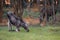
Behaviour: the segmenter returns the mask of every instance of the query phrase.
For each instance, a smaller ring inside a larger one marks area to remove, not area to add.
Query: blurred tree
[[[14,4],[13,8],[14,6],[14,11],[17,16],[21,18],[22,18],[23,12],[23,7],[22,3],[23,5],[23,0],[14,0]]]
[[[0,24],[2,21],[2,17],[3,13],[2,8],[3,10],[3,0],[0,0]]]
[[[44,16],[45,15],[45,20],[46,20],[46,22],[49,22],[47,20],[49,16],[49,15],[51,15],[53,19],[53,22],[55,22],[56,21],[56,12],[58,11],[56,10],[57,9],[57,3],[56,3],[56,0],[44,0],[44,3],[42,8],[42,10],[40,9],[41,11],[40,11],[40,17],[41,17],[41,19],[43,19],[44,20],[43,18],[42,15]],[[43,11],[42,13],[41,11]],[[44,15],[43,15],[44,12]],[[51,10],[51,9],[53,9]],[[48,15],[48,14],[50,14]],[[39,8],[40,8],[40,7]]]

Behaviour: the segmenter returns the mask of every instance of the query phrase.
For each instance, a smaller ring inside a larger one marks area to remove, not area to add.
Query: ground
[[[7,28],[7,26],[2,26],[4,27],[0,26],[0,40],[60,40],[60,27],[58,26],[53,26],[49,25],[51,26],[48,25],[44,27],[41,27],[37,25],[38,26],[29,26],[30,32],[26,32],[22,27],[20,32],[9,32]],[[15,29],[15,27],[12,28]]]

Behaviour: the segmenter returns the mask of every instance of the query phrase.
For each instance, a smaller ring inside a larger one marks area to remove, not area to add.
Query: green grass
[[[60,40],[60,27],[47,26],[45,27],[38,27],[40,26],[35,27],[29,26],[30,32],[26,32],[23,28],[19,28],[22,30],[19,32],[9,32],[7,27],[0,27],[0,40]],[[15,29],[15,28],[14,27],[14,29]]]

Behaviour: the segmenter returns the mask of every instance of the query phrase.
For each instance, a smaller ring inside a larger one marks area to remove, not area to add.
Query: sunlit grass
[[[34,27],[33,26],[29,26],[30,32],[26,32],[23,28],[19,28],[22,30],[19,32],[9,32],[7,27],[0,27],[0,40],[60,40],[60,27],[56,27],[48,26],[42,27],[38,26]],[[14,29],[15,29],[15,28],[14,27]]]

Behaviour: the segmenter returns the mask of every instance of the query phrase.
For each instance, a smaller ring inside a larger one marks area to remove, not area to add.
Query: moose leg
[[[16,26],[16,32],[19,32],[20,31],[19,26]]]
[[[11,31],[12,29],[12,25],[8,19],[8,30]]]
[[[43,21],[43,16],[45,15],[41,14],[40,15],[40,25]]]
[[[47,16],[47,22],[49,22],[49,16]]]

